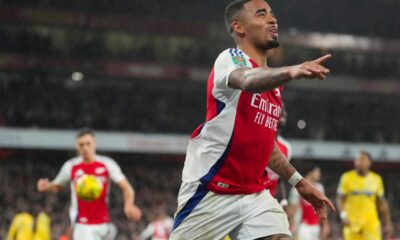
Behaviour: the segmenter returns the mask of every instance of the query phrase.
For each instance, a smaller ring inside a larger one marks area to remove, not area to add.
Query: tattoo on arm
[[[275,143],[274,149],[269,162],[269,168],[272,170],[284,179],[287,180],[296,172],[296,169],[292,166],[281,152],[279,149],[278,145]]]
[[[284,67],[280,68],[268,68],[265,67],[261,68],[253,69],[252,71],[248,71],[246,75],[246,79],[250,80],[248,85],[248,89],[255,92],[260,91],[270,90],[282,85],[288,81],[290,80],[289,76],[287,72],[287,68]]]
[[[240,89],[251,92],[259,92],[268,91],[282,85],[287,82],[291,80],[286,67],[276,68],[261,67],[256,69],[243,68],[233,71],[229,77],[228,85],[233,88]]]

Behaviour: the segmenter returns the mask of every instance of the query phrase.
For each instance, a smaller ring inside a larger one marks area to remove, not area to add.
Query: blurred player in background
[[[317,78],[324,79],[330,71],[322,65],[331,55],[297,65],[279,68],[268,68],[267,63],[267,51],[279,46],[277,21],[269,5],[264,0],[236,0],[228,5],[225,11],[225,19],[227,27],[237,46],[223,51],[216,60],[208,81],[206,122],[198,127],[193,133],[188,147],[178,199],[178,207],[170,240],[221,239],[228,235],[232,239],[292,239],[286,214],[278,202],[266,189],[270,182],[265,170],[267,166],[296,188],[302,197],[311,202],[321,218],[326,218],[326,205],[333,209],[332,203],[316,188],[301,176],[283,155],[275,141],[279,118],[281,114],[281,100],[282,86],[289,81],[304,78]]]
[[[29,214],[30,206],[30,205],[27,200],[26,202],[18,201],[17,204],[17,208],[19,212],[14,217],[9,228],[6,240],[33,240],[34,232],[34,217],[30,212]]]
[[[50,210],[47,208],[48,209],[40,210],[36,218],[35,226],[34,239],[32,240],[51,240],[51,219],[49,215]]]
[[[279,119],[277,136],[276,138],[276,142],[280,150],[289,162],[290,161],[292,153],[291,144],[280,135],[280,132],[287,122],[287,112],[286,108],[284,104],[282,104],[282,111],[281,115]],[[268,187],[270,192],[272,196],[277,197],[276,194],[277,186],[279,185],[280,186],[280,190],[281,196],[282,197],[281,204],[283,207],[287,206],[286,192],[286,188],[284,182],[279,183],[280,178],[279,175],[274,172],[269,168],[267,168],[268,176],[270,181],[270,185]]]
[[[76,148],[79,156],[69,160],[64,164],[54,180],[50,181],[46,178],[38,180],[37,186],[38,192],[44,192],[48,191],[54,193],[58,192],[70,181],[71,193],[70,217],[73,228],[73,240],[101,240],[110,238],[109,233],[112,232],[107,204],[110,185],[110,180],[116,183],[122,191],[124,203],[124,212],[127,218],[138,221],[141,217],[141,211],[134,203],[134,191],[116,162],[110,158],[96,154],[96,143],[94,134],[92,130],[87,128],[83,128],[78,132],[76,140]],[[75,183],[79,177],[86,174],[92,175],[101,180],[103,185],[102,192],[99,198],[93,201],[84,201],[78,198],[75,189]]]
[[[291,227],[292,232],[296,232],[299,240],[327,240],[330,232],[330,228],[328,218],[320,222],[320,220],[311,204],[305,200],[300,196],[295,188],[292,188],[289,195],[289,203],[287,211]],[[306,179],[318,189],[322,192],[324,192],[324,186],[319,182],[321,177],[321,171],[319,167],[315,165],[308,167],[304,172]]]
[[[167,214],[167,210],[165,204],[160,204],[162,205],[157,206],[155,210],[155,217],[148,225],[143,231],[139,237],[139,240],[168,240],[173,226],[173,219],[169,216]]]
[[[44,209],[40,209],[30,201],[23,201],[21,200],[17,202],[17,208],[20,212],[14,216],[8,232],[6,240],[51,240],[51,220],[49,216]]]
[[[344,173],[341,177],[337,193],[337,205],[340,212],[340,217],[344,226],[343,230],[344,240],[378,240],[382,239],[381,226],[378,215],[379,211],[385,224],[384,232],[387,238],[393,237],[393,227],[388,204],[384,196],[384,188],[382,179],[378,174],[371,171],[372,159],[369,153],[365,151],[360,151],[354,162],[355,169]]]

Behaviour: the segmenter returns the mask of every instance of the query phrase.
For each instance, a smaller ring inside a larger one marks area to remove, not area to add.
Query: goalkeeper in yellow
[[[38,214],[35,222],[34,216],[27,211],[27,205],[23,206],[19,202],[18,205],[21,210],[22,211],[15,215],[9,228],[6,240],[51,240],[51,220],[49,216],[43,211]]]
[[[388,203],[384,197],[384,189],[382,179],[379,175],[369,170],[372,163],[371,155],[365,151],[360,151],[354,162],[355,169],[344,173],[341,177],[338,189],[337,202],[337,206],[340,211],[340,215],[344,228],[343,227],[344,240],[382,240],[381,225],[378,213],[379,212],[384,223],[384,232],[386,237],[391,237],[393,233],[393,226],[391,221]]]

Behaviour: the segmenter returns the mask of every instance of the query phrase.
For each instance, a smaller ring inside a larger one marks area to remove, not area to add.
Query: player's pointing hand
[[[317,213],[317,214],[321,219],[325,219],[327,218],[327,214],[325,206],[326,206],[335,212],[336,210],[335,208],[329,199],[321,192],[316,188],[309,183],[307,179],[302,179],[296,186],[296,188],[299,194],[307,201],[312,205]]]
[[[311,79],[318,78],[322,80],[325,79],[327,74],[331,71],[327,68],[322,65],[327,61],[327,60],[331,58],[331,54],[327,54],[317,59],[310,61],[305,62],[301,64],[292,66],[288,69],[291,79],[297,79],[306,78]]]

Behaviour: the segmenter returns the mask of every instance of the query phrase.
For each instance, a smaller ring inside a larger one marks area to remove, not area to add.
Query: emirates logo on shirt
[[[273,130],[273,131],[277,131],[278,124],[278,120],[282,111],[281,106],[278,105],[271,102],[267,99],[262,98],[262,95],[258,93],[255,94],[254,93],[250,104],[250,105],[258,110],[254,119],[254,123],[261,125]],[[275,89],[276,94],[277,94],[281,95],[279,89]]]

